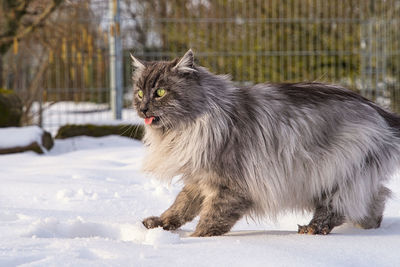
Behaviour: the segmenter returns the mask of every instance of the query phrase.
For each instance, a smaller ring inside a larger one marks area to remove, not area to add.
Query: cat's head
[[[169,61],[162,61],[148,62],[142,61],[132,56],[134,71],[133,75],[134,105],[139,116],[144,119],[146,124],[153,128],[159,128],[170,129],[189,122],[195,119],[201,112],[204,99],[204,93],[201,89],[198,73],[199,69],[194,63],[194,57],[193,53],[190,49],[182,58]]]

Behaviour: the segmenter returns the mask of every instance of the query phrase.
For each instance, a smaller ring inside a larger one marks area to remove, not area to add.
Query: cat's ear
[[[130,55],[130,56],[132,60],[132,65],[134,68],[136,73],[136,71],[137,71],[141,72],[145,67],[145,66],[140,60],[136,58],[131,54]]]
[[[141,75],[144,69],[145,69],[145,65],[140,60],[136,58],[131,54],[130,54],[132,61],[132,65],[134,69],[133,71],[132,78],[134,81],[138,79]]]
[[[194,72],[196,71],[194,67],[194,55],[192,50],[190,48],[185,54],[178,62],[173,68],[173,70],[177,70],[179,71],[188,73],[189,72]]]

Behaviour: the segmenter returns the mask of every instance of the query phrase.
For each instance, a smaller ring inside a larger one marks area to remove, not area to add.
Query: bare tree
[[[9,49],[13,44],[15,45],[31,33],[37,28],[41,26],[51,13],[61,4],[63,0],[4,0],[0,8],[2,16],[0,16],[0,88],[3,84],[3,55],[6,54]]]

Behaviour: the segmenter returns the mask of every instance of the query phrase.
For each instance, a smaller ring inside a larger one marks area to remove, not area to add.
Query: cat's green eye
[[[165,95],[165,89],[161,88],[157,89],[156,93],[158,97],[161,97]]]
[[[141,90],[138,91],[138,96],[139,98],[143,98],[143,91]]]

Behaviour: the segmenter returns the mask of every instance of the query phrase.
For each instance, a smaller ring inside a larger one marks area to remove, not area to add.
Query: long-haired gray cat
[[[229,231],[236,222],[245,215],[274,217],[282,211],[289,210],[313,211],[314,215],[310,223],[299,227],[298,233],[327,234],[335,227],[347,221],[357,224],[366,229],[380,227],[385,203],[390,192],[384,185],[399,164],[400,146],[400,118],[353,92],[338,86],[315,83],[273,84],[259,84],[249,87],[238,87],[226,76],[215,75],[194,63],[193,51],[189,50],[182,58],[167,62],[144,62],[132,57],[134,68],[134,104],[139,115],[146,121],[146,131],[144,140],[148,150],[144,163],[144,170],[166,180],[181,174],[184,186],[171,207],[158,217],[147,217],[142,223],[148,228],[161,227],[172,231],[200,214],[200,220],[192,236],[208,236],[221,235]]]

